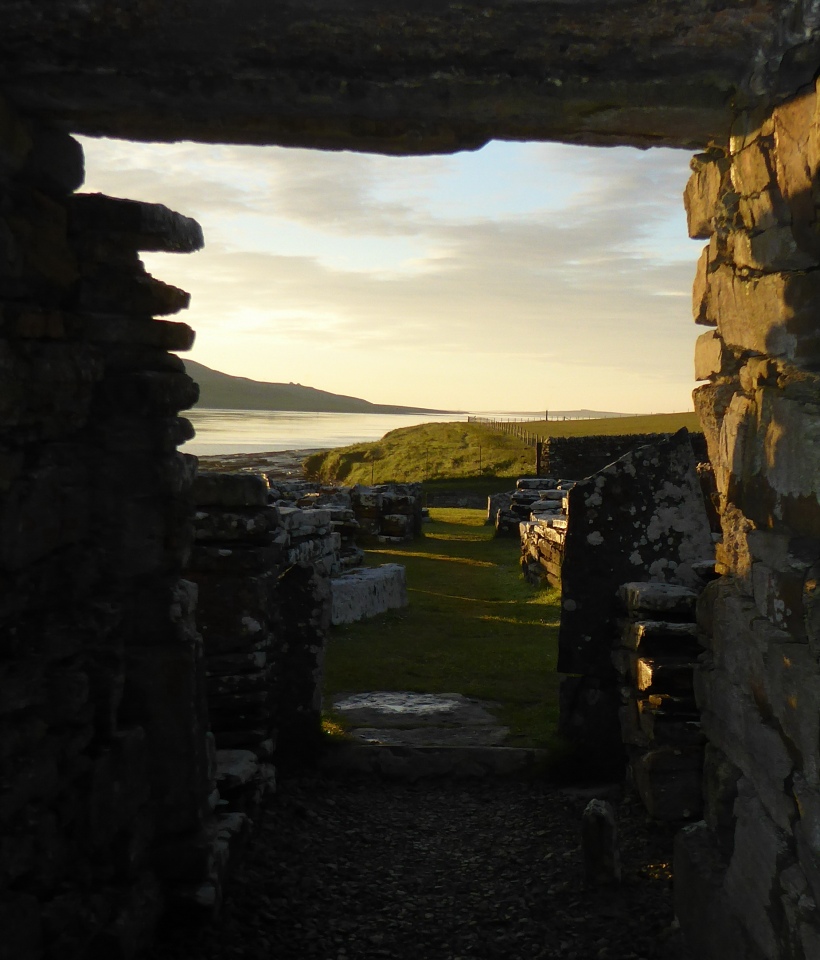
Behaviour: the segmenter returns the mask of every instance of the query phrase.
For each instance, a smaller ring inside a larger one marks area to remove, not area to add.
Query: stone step
[[[697,595],[694,591],[684,586],[655,582],[630,582],[621,585],[618,594],[628,612],[638,620],[640,614],[662,614],[679,618],[690,617],[693,622]]]

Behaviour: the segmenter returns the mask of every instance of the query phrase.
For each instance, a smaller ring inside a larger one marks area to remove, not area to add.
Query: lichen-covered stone
[[[683,585],[700,582],[691,565],[712,556],[712,540],[689,440],[683,431],[673,439],[641,448],[577,485],[569,493],[569,517],[562,569],[562,611],[559,638],[559,671],[569,673],[608,673],[614,634],[617,587],[636,578]]]

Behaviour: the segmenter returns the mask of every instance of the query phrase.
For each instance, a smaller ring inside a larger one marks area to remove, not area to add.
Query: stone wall
[[[703,811],[702,790],[705,740],[693,692],[693,674],[700,651],[695,618],[697,592],[685,586],[641,581],[623,584],[617,594],[627,616],[620,622],[612,660],[617,674],[621,692],[620,729],[628,763],[628,774],[650,816],[658,820],[679,821],[699,817]]]
[[[524,577],[535,586],[544,583],[560,589],[561,574],[567,525],[568,494],[575,482],[557,482],[544,478],[539,480],[521,479],[517,481],[517,497],[510,502],[507,511],[498,511],[496,525],[498,534],[509,524],[511,519],[519,520],[518,531],[521,547],[521,567]],[[526,509],[526,519],[520,519]]]
[[[694,679],[708,744],[705,771],[705,820],[679,836],[675,866],[678,913],[689,945],[698,956],[807,959],[820,956],[820,607],[817,584],[820,571],[820,321],[820,223],[817,212],[820,147],[817,94],[813,88],[769,114],[739,116],[727,148],[696,156],[685,198],[691,235],[709,240],[699,263],[694,294],[695,321],[709,328],[697,342],[696,377],[707,382],[696,390],[695,398],[715,468],[723,535],[718,551],[719,580],[709,586],[699,605],[699,621],[706,652]]]
[[[362,555],[357,547],[357,543],[398,542],[419,536],[422,528],[423,495],[421,485],[392,483],[374,485],[330,486],[308,481],[284,481],[271,479],[271,498],[283,508],[295,507],[328,510],[327,518],[333,529],[341,538],[341,566],[327,571],[336,574],[342,568],[361,563]]]
[[[644,770],[649,789],[642,791],[649,810],[661,808],[651,798],[657,794],[654,775],[647,774],[647,738],[636,744],[634,713],[645,698],[637,677],[653,673],[653,650],[634,649],[626,656],[617,649],[635,635],[621,624],[626,609],[618,594],[622,584],[642,582],[700,589],[714,569],[714,544],[695,460],[686,430],[674,436],[634,450],[596,474],[576,483],[569,491],[561,560],[561,611],[558,670],[567,675],[561,684],[559,730],[575,745],[588,770],[596,769],[599,775],[618,775],[629,760],[635,776]],[[692,699],[690,662],[688,693],[679,687],[668,690],[662,681],[671,671],[663,669],[649,686],[654,696],[680,692]]]
[[[128,957],[145,944],[168,893],[209,896],[206,870],[179,868],[208,838],[213,823],[213,751],[208,732],[201,640],[192,617],[196,588],[180,578],[191,548],[193,459],[175,451],[192,430],[177,412],[196,401],[197,389],[171,351],[186,350],[194,339],[189,326],[159,318],[187,306],[187,294],[149,277],[139,259],[138,250],[195,251],[203,242],[197,224],[160,206],[72,194],[84,177],[80,145],[60,131],[21,118],[0,100],[0,409],[3,437],[0,453],[0,674],[0,925],[11,957],[82,953],[93,939],[97,949]],[[162,851],[182,851],[173,865]]]
[[[569,437],[548,437],[543,440],[539,474],[570,480],[578,480],[588,477],[638,447],[668,438],[672,434],[634,434],[630,435],[604,435]],[[697,459],[705,461],[708,457],[703,436],[699,434],[690,434],[690,440]]]
[[[244,793],[258,794],[257,785],[273,784],[268,762],[290,764],[311,760],[321,739],[321,682],[326,633],[330,620],[330,576],[342,570],[340,553],[342,537],[332,524],[333,509],[310,497],[304,507],[293,506],[279,488],[271,489],[264,474],[202,472],[194,484],[196,542],[188,576],[199,585],[197,623],[203,637],[211,724],[217,747],[218,780],[222,794],[222,767],[241,765]]]

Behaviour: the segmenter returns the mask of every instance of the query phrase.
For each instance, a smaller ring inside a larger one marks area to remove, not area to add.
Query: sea
[[[539,412],[481,412],[475,413],[409,414],[325,413],[293,411],[275,411],[195,408],[183,414],[195,425],[196,437],[182,446],[182,451],[200,456],[291,450],[318,450],[377,440],[391,430],[431,422],[465,422],[470,415],[510,419],[538,419]]]

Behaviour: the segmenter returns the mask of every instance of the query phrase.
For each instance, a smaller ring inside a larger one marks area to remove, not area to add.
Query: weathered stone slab
[[[628,612],[635,616],[662,615],[670,619],[677,617],[688,621],[694,616],[698,593],[689,587],[674,583],[656,582],[639,582],[624,583],[618,590],[618,594]]]
[[[201,249],[204,245],[202,229],[196,221],[173,211],[164,205],[110,197],[99,194],[78,194],[72,197],[70,206],[71,216],[71,230],[79,234],[96,233],[115,239],[119,248],[129,248],[146,252],[158,251],[180,253],[191,253]]]
[[[715,331],[710,331],[701,335],[696,342],[695,351],[695,380],[707,380],[719,375],[723,365],[723,343]]]
[[[397,564],[384,564],[374,568],[363,568],[349,571],[331,580],[332,605],[331,620],[333,624],[351,623],[383,613],[391,609],[397,609],[408,605],[405,568]]]
[[[195,480],[192,493],[196,504],[200,506],[217,506],[225,508],[238,507],[263,507],[267,505],[269,485],[266,477],[261,474],[249,474],[200,472]]]
[[[714,221],[718,212],[718,204],[725,185],[729,168],[729,160],[717,150],[713,153],[697,154],[690,163],[693,172],[685,189],[684,198],[689,236],[695,239],[708,239],[714,232]]]

